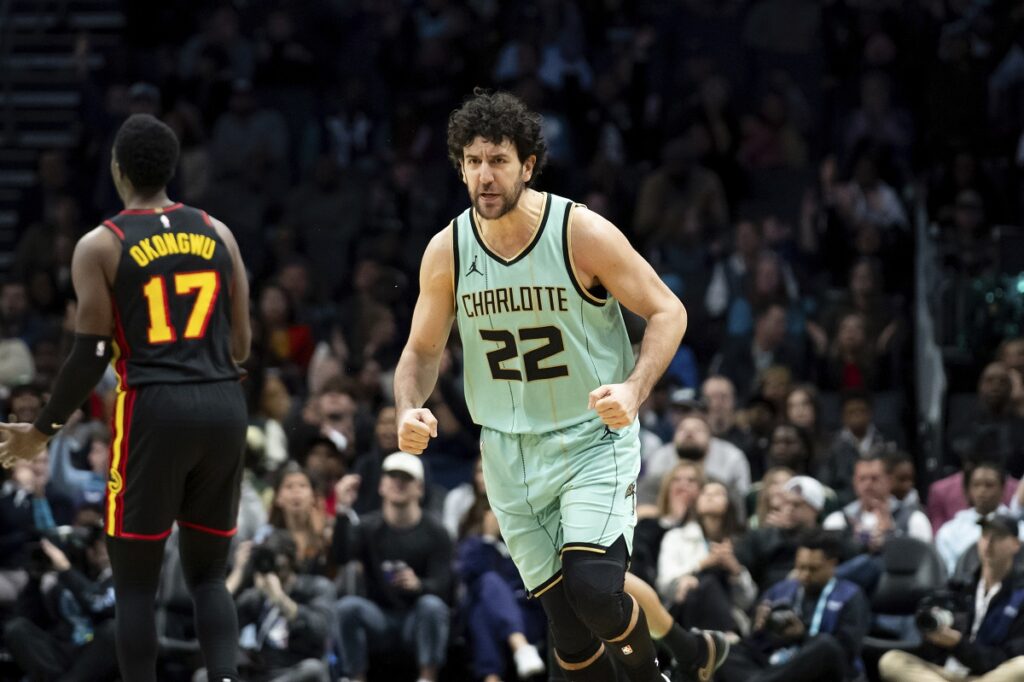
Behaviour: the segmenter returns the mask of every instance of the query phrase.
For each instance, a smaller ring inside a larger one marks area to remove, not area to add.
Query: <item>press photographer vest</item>
[[[839,615],[845,606],[859,592],[859,587],[852,582],[842,579],[835,579],[835,586],[827,597],[818,632],[823,633],[834,634],[838,624]],[[795,606],[801,587],[799,582],[794,579],[788,579],[773,585],[765,594],[763,598],[773,605],[784,605]]]
[[[993,599],[978,631],[975,641],[988,646],[997,646],[1002,644],[1006,637],[1012,624],[1016,619],[1024,600],[1024,588],[1013,590],[1005,602],[1000,599],[1002,592]]]

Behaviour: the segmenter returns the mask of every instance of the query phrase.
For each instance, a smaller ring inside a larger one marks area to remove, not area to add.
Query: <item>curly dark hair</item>
[[[114,143],[114,157],[135,190],[142,195],[151,196],[163,190],[175,174],[179,153],[179,142],[173,130],[161,121],[149,114],[134,114],[123,123],[117,133]]]
[[[448,124],[447,139],[449,158],[460,175],[462,171],[463,151],[478,136],[492,142],[500,143],[504,139],[510,140],[515,147],[520,161],[525,161],[531,154],[537,157],[528,186],[532,185],[539,176],[547,160],[547,146],[542,133],[542,116],[530,111],[520,99],[506,92],[491,93],[478,87],[462,106],[451,113]]]

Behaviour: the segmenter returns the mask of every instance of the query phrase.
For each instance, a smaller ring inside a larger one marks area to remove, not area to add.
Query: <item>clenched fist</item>
[[[398,433],[399,449],[404,452],[417,455],[421,454],[426,448],[431,437],[437,437],[437,419],[428,408],[418,408],[404,411],[398,418],[397,429]]]
[[[588,408],[595,410],[602,420],[609,428],[618,429],[629,426],[635,419],[639,410],[640,400],[635,390],[629,383],[603,385],[590,392]]]

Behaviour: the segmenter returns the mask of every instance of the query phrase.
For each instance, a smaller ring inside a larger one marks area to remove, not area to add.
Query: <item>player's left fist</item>
[[[590,392],[588,408],[595,410],[605,425],[616,430],[629,426],[637,416],[640,402],[639,397],[631,385],[623,383],[603,385]]]

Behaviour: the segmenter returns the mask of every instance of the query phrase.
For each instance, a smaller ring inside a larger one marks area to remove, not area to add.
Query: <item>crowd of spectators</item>
[[[438,436],[420,459],[398,454],[390,381],[410,320],[419,260],[426,242],[467,204],[445,150],[446,117],[476,85],[510,90],[543,115],[550,158],[538,188],[582,201],[620,227],[688,307],[689,331],[667,372],[641,410],[643,451],[633,572],[655,588],[678,624],[727,630],[740,644],[721,680],[855,678],[865,670],[860,639],[883,624],[905,635],[908,623],[880,623],[869,602],[887,568],[886,547],[910,537],[934,548],[949,573],[992,578],[1017,599],[1003,554],[1016,552],[1004,525],[977,522],[1019,511],[1024,495],[1024,320],[1008,317],[1009,238],[1024,221],[1024,8],[1020,0],[466,0],[339,0],[186,2],[125,4],[124,39],[93,69],[88,34],[78,44],[82,132],[77,148],[39,154],[38,179],[18,207],[20,242],[12,270],[0,282],[0,384],[6,419],[32,422],[69,344],[74,313],[69,264],[76,238],[120,207],[108,170],[113,133],[129,113],[152,112],[179,133],[183,156],[169,195],[207,210],[235,231],[253,284],[253,354],[245,383],[251,416],[238,539],[228,584],[236,596],[246,679],[400,678],[509,680],[542,672],[545,624],[507,558],[478,474],[476,433],[463,400],[458,338],[447,349],[428,406],[438,418]],[[5,623],[3,645],[28,679],[109,679],[112,648],[109,567],[94,531],[101,519],[113,381],[106,380],[40,460],[5,473],[0,494],[0,618]],[[952,413],[938,469],[923,479],[912,407],[915,222],[924,216],[958,298],[1001,319],[999,326],[971,317],[956,342],[971,349],[965,403]],[[171,538],[158,611],[165,674],[203,678]],[[927,641],[974,675],[989,672],[1024,654],[1024,616],[998,627],[973,614],[961,640]],[[882,673],[898,676],[925,658],[883,661]],[[643,323],[626,316],[636,339]],[[784,602],[796,615],[773,616]]]

